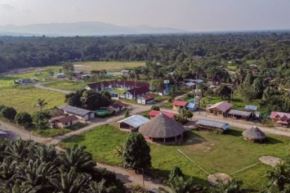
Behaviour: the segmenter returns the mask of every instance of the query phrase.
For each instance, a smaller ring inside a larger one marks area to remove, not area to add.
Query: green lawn
[[[152,161],[153,167],[163,172],[167,172],[175,166],[181,167],[185,174],[196,177],[199,179],[206,179],[207,175],[197,167],[197,165],[205,169],[210,173],[220,172],[224,172],[231,175],[238,180],[243,180],[246,187],[260,189],[266,182],[266,171],[271,168],[258,162],[258,157],[265,155],[271,155],[285,158],[288,154],[290,147],[290,142],[289,138],[278,137],[270,138],[269,142],[265,144],[254,144],[243,140],[240,131],[234,129],[230,134],[224,135],[220,135],[204,131],[196,131],[190,134],[186,145],[179,146],[151,145]],[[96,160],[110,164],[120,165],[121,161],[115,152],[115,148],[125,142],[128,134],[120,131],[112,126],[107,125],[99,127],[80,136],[75,136],[65,141],[63,145],[68,146],[75,144],[85,145],[90,153],[91,152]],[[236,171],[256,163],[256,166],[240,173],[233,175]],[[178,150],[179,149],[192,159],[194,163],[191,162],[179,153]]]
[[[62,80],[60,81],[51,82],[46,84],[45,85],[45,86],[58,89],[72,91],[83,89],[84,89],[87,84],[88,83],[86,83],[82,81],[77,81],[79,82],[66,80]]]
[[[84,71],[100,70],[115,71],[119,71],[123,69],[130,69],[142,66],[146,65],[145,64],[145,62],[138,62],[140,61],[132,62],[114,61],[90,61],[86,62],[80,62],[74,63],[76,69]]]
[[[46,129],[36,129],[32,131],[34,135],[35,134],[43,137],[53,137],[66,134],[67,133],[71,131],[71,129],[63,128],[50,128]]]
[[[39,110],[38,109],[35,105],[37,101],[39,98],[44,99],[49,104],[44,108],[51,108],[57,106],[58,106],[64,103],[64,95],[60,93],[29,87],[23,88],[19,87],[17,88],[4,88],[0,89],[0,104],[10,106],[15,108],[19,111],[25,111],[31,113],[32,113]]]

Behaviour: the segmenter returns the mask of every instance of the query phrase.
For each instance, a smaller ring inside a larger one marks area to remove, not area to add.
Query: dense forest
[[[53,65],[63,62],[85,60],[111,60],[142,61],[154,61],[166,68],[165,72],[178,68],[185,69],[188,67],[181,64],[204,63],[209,62],[215,65],[228,61],[234,61],[243,66],[245,61],[253,60],[258,62],[254,64],[260,65],[266,68],[289,68],[290,34],[285,32],[275,33],[243,33],[221,34],[203,34],[183,35],[137,36],[94,37],[59,37],[55,38],[43,37],[0,37],[0,71],[4,71],[15,68]]]

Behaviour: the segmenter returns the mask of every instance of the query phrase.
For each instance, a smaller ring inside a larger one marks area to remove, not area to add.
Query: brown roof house
[[[171,118],[162,113],[156,117],[152,119],[147,123],[146,123],[139,128],[139,132],[146,138],[144,139],[155,141],[153,142],[166,143],[170,143],[175,142],[173,143],[180,142],[183,138],[183,134],[185,131],[184,127],[174,119]]]
[[[245,130],[242,135],[245,140],[256,142],[261,142],[265,141],[266,137],[266,135],[257,127],[252,127],[252,128]]]
[[[49,121],[51,129],[52,128],[65,128],[70,127],[78,123],[79,123],[79,119],[75,116],[71,115],[62,115],[64,116],[60,116],[52,118]]]
[[[232,108],[232,104],[229,103],[225,101],[224,101],[217,103],[208,107],[207,110],[208,112],[213,113],[216,115],[220,115],[219,114],[224,116],[227,115],[228,111]]]

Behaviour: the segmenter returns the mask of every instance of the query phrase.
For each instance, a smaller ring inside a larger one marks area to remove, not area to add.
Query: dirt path
[[[229,123],[232,127],[234,127],[242,129],[248,129],[254,126],[256,126],[260,128],[263,132],[270,134],[283,136],[290,137],[290,129],[288,129],[280,127],[274,127],[272,128],[264,126],[263,125],[259,123],[251,122],[243,120],[236,120],[232,118],[225,118],[221,116],[217,116],[204,112],[195,112],[193,118],[193,120],[202,119],[207,119],[217,121],[221,121]]]
[[[73,92],[74,91],[71,91],[59,89],[48,87],[43,84],[39,83],[35,84],[34,83],[34,87],[39,89],[50,90],[48,91],[58,92],[64,94],[69,94]]]
[[[144,180],[142,175],[137,174],[132,170],[128,170],[121,167],[115,166],[106,165],[106,164],[97,163],[97,167],[107,169],[107,170],[115,173],[120,180],[128,186],[132,185],[132,184],[141,186],[148,190],[152,190],[156,189],[157,190],[160,188],[168,189],[168,188],[160,183],[156,182],[151,179],[147,177],[144,177]]]

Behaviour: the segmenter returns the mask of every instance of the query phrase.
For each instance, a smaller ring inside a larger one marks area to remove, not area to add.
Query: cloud
[[[9,4],[5,3],[0,3],[0,10],[9,11],[10,11],[15,9],[15,7]]]

